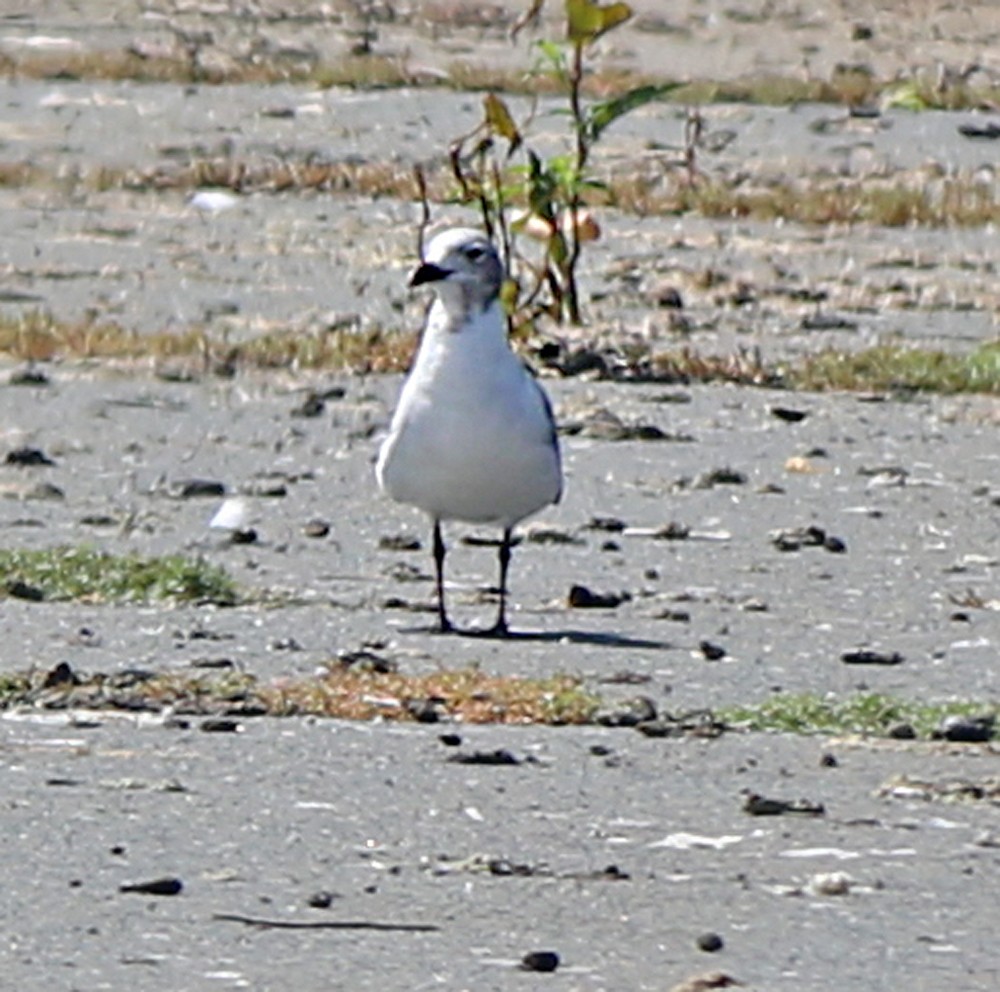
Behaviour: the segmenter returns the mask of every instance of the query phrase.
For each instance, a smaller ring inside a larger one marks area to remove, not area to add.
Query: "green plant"
[[[183,601],[213,602],[224,605],[233,604],[237,598],[236,585],[224,570],[201,559],[190,559],[180,555],[145,557],[134,555],[117,556],[87,547],[60,546],[48,549],[0,549],[0,593],[36,600],[79,600],[91,602],[147,602],[165,599]]]
[[[452,144],[450,159],[462,203],[477,205],[487,232],[498,241],[510,272],[515,261],[530,274],[528,286],[511,283],[505,289],[505,303],[516,327],[544,312],[558,323],[580,324],[582,316],[577,274],[582,245],[600,233],[585,206],[594,198],[608,198],[606,186],[590,170],[591,153],[607,128],[625,114],[678,88],[676,83],[640,85],[602,101],[585,100],[586,54],[597,39],[625,22],[633,13],[624,1],[603,5],[587,0],[566,0],[566,42],[544,40],[536,43],[540,58],[531,74],[552,83],[567,103],[559,112],[569,118],[569,147],[565,152],[542,157],[525,138],[525,125],[519,125],[506,102],[493,91],[483,101],[483,118],[474,130]],[[531,262],[518,248],[517,240],[522,234],[540,242],[540,257]],[[519,26],[536,16],[545,0],[535,0]],[[510,208],[515,205],[521,209],[515,215]]]
[[[717,717],[733,727],[755,732],[770,732],[800,734],[858,734],[876,737],[886,736],[895,725],[908,723],[920,738],[929,738],[948,716],[978,716],[994,714],[998,709],[995,701],[973,700],[954,700],[936,703],[912,701],[885,694],[869,693],[840,697],[810,693],[795,694],[789,693],[756,704],[725,707],[716,713]]]

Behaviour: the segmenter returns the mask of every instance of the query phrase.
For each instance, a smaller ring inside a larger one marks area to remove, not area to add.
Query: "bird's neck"
[[[465,314],[459,313],[439,298],[431,307],[417,360],[427,373],[433,375],[449,374],[449,370],[463,375],[462,369],[480,368],[505,362],[513,357],[508,341],[507,319],[497,299],[484,309],[477,309]]]
[[[480,301],[466,298],[439,297],[434,302],[428,315],[427,330],[429,335],[439,335],[446,338],[463,338],[463,342],[454,342],[455,346],[465,348],[473,346],[470,339],[485,343],[494,343],[507,346],[508,329],[506,317],[499,299],[495,298],[484,306]]]

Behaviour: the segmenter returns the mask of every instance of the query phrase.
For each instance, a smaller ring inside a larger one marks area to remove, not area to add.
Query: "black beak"
[[[451,274],[450,270],[445,269],[435,264],[424,262],[418,266],[411,276],[409,283],[409,287],[416,287],[431,282],[439,281],[446,278]]]

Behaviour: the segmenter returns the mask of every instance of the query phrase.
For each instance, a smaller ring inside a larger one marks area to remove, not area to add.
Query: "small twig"
[[[230,913],[216,913],[211,917],[215,920],[235,922],[262,929],[278,929],[311,930],[323,929],[344,930],[367,930],[397,932],[432,932],[440,930],[438,926],[430,924],[387,923],[375,921],[297,921],[265,919]]]
[[[431,215],[426,178],[422,165],[414,164],[414,174],[420,201],[421,217],[417,233],[417,259],[424,260],[424,241],[426,231],[431,221]]]
[[[492,177],[496,198],[496,215],[499,238],[503,260],[508,273],[512,272],[513,258],[511,240],[506,218],[506,205],[503,187],[503,180],[498,163],[494,160],[492,164]]]
[[[694,108],[689,108],[686,116],[684,130],[684,161],[688,182],[691,186],[695,185],[700,175],[700,171],[697,165],[697,152],[704,129],[704,119],[699,110]]]
[[[516,41],[517,36],[526,26],[536,24],[539,18],[545,0],[531,0],[529,7],[516,21],[510,31],[511,42]]]
[[[582,100],[582,87],[584,74],[583,59],[583,42],[576,42],[573,49],[573,58],[570,75],[569,101],[575,129],[575,170],[576,174],[568,204],[570,231],[569,256],[559,265],[563,292],[561,303],[561,316],[565,316],[572,325],[579,325],[581,321],[576,273],[581,251],[581,243],[579,233],[579,220],[582,204],[579,183],[586,170],[590,149]]]

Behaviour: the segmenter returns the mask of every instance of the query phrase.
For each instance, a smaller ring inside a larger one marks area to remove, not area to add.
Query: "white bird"
[[[436,292],[415,362],[402,389],[389,434],[381,447],[376,470],[379,486],[393,499],[419,508],[431,515],[440,631],[452,631],[445,607],[443,520],[496,524],[503,529],[499,549],[499,613],[490,634],[507,635],[506,602],[512,531],[517,522],[559,500],[562,488],[561,460],[551,405],[542,389],[509,346],[507,320],[499,297],[505,271],[496,250],[484,234],[468,228],[446,230],[432,238],[424,259],[410,278],[410,287],[432,284]]]

